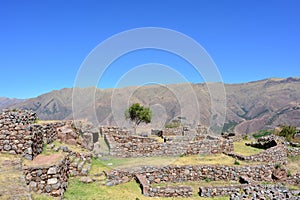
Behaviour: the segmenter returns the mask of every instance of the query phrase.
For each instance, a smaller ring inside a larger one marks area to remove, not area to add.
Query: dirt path
[[[22,172],[22,163],[21,159],[15,156],[3,154],[0,153],[0,199],[6,200],[10,199],[17,200],[31,200],[31,196],[29,192],[28,186],[26,185],[24,176]]]

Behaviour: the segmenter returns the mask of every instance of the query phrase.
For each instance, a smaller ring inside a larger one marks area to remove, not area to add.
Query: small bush
[[[291,171],[289,169],[287,172],[287,176],[290,177],[291,175]]]
[[[258,133],[253,134],[253,136],[255,139],[259,139],[258,138],[270,135],[273,133],[272,130],[261,130],[257,132]]]
[[[249,140],[248,135],[249,134],[245,134],[244,136],[243,134],[243,140]]]
[[[165,124],[165,128],[177,128],[181,126],[181,123],[176,121],[172,122]]]
[[[293,126],[282,125],[281,128],[281,130],[278,135],[284,137],[286,141],[290,142],[296,133],[296,128],[297,127]]]
[[[204,182],[211,182],[211,179],[210,179],[206,177],[204,180],[206,181]]]
[[[281,164],[280,163],[276,163],[278,164],[275,164],[275,169],[280,169],[281,168]]]
[[[234,165],[239,165],[241,164],[237,161],[239,160],[235,160]]]

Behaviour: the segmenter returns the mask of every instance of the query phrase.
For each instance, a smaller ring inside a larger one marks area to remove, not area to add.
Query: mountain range
[[[25,99],[11,99],[3,97],[0,98],[0,109],[7,108],[30,109],[37,113],[40,119],[45,120],[60,120],[78,118],[97,122],[103,125],[112,125],[127,126],[128,124],[124,118],[124,111],[132,102],[137,102],[150,107],[153,112],[153,122],[151,123],[153,127],[162,127],[167,123],[175,119],[180,119],[193,126],[200,124],[209,126],[212,119],[220,117],[222,109],[217,108],[218,105],[213,107],[213,102],[224,102],[226,114],[223,131],[234,131],[238,133],[247,133],[254,132],[258,130],[272,128],[282,124],[300,126],[300,78],[273,78],[238,84],[224,84],[224,95],[222,99],[221,93],[215,92],[213,98],[211,88],[206,83],[192,84],[187,83],[166,85],[150,85],[135,87],[129,87],[113,89],[99,89],[94,87],[86,88],[67,88],[50,92],[39,96],[35,98]]]

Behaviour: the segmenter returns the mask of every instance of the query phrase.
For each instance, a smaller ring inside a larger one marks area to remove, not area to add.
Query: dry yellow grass
[[[61,120],[37,120],[37,124],[47,124],[52,123],[61,122]]]
[[[249,143],[253,141],[247,140],[241,140],[243,141],[234,142],[234,152],[239,154],[247,156],[257,154],[264,150],[262,149],[260,149],[249,146],[246,146],[245,143]]]
[[[99,166],[102,170],[105,166],[105,170],[116,168],[125,168],[136,167],[142,165],[162,166],[171,165],[223,165],[234,166],[235,159],[229,156],[222,154],[214,154],[210,155],[195,155],[191,156],[171,157],[156,157],[134,158],[109,158],[106,160],[98,160],[100,159],[94,160],[95,169]],[[258,162],[253,162],[239,161],[240,165],[250,165],[261,164]]]
[[[291,174],[296,174],[294,173],[300,172],[300,155],[293,157],[288,157],[288,162],[286,167],[287,167],[289,171],[290,169]]]
[[[24,176],[20,165],[20,159],[18,156],[0,153],[0,199],[14,199],[20,197],[20,199],[25,196],[25,198],[28,194],[28,191],[27,186],[25,182]]]

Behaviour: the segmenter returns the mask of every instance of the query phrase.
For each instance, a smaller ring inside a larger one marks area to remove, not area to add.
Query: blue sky
[[[0,6],[0,64],[1,68],[0,89],[0,96],[23,98],[34,97],[46,92],[67,87],[73,87],[76,76],[81,64],[91,51],[101,42],[117,33],[131,29],[143,27],[161,27],[175,30],[187,35],[195,40],[206,49],[216,64],[225,83],[238,83],[273,77],[300,77],[300,1],[294,0],[197,0],[165,0],[139,1],[129,0],[125,1],[105,0],[45,0],[41,1],[3,0]],[[203,81],[188,63],[174,55],[166,52],[150,50],[139,52],[134,52],[117,60],[101,78],[99,87],[108,88],[115,87],[116,83],[125,72],[139,65],[151,62],[166,64],[180,72],[188,81],[197,83]]]

